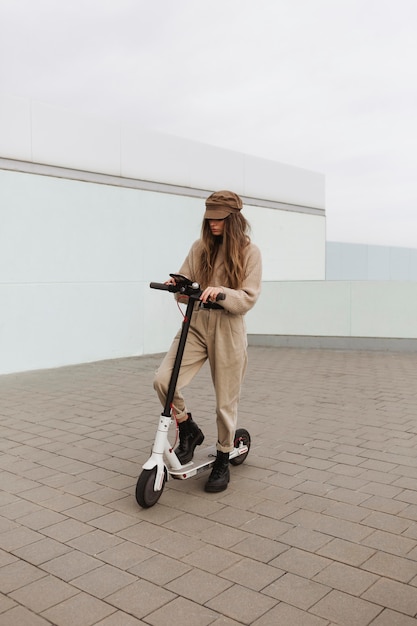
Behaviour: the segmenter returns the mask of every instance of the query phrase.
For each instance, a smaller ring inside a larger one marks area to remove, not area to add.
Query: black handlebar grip
[[[150,284],[150,288],[154,289],[165,290],[169,291],[170,285],[164,283],[152,282]]]
[[[216,301],[225,300],[226,298],[226,294],[221,292],[221,293],[218,294],[216,298]]]

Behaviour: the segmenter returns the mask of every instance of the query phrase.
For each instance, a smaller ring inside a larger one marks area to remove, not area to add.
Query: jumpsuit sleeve
[[[180,268],[178,273],[183,275],[192,280],[194,280],[194,260],[196,247],[198,244],[198,242],[194,242],[188,254],[184,260]]]
[[[226,295],[226,299],[222,302],[222,306],[228,311],[233,314],[244,315],[254,306],[261,292],[262,268],[262,260],[259,248],[253,244],[249,244],[246,260],[246,275],[241,289],[236,290],[226,287],[222,287]]]

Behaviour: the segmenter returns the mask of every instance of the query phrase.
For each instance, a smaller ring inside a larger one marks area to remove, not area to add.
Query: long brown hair
[[[224,228],[222,237],[224,253],[224,268],[226,284],[224,286],[236,289],[241,288],[245,276],[244,255],[245,248],[250,244],[250,225],[244,216],[240,213],[231,213],[224,221]],[[215,261],[217,256],[220,244],[220,239],[212,234],[209,224],[209,220],[205,219],[202,224],[201,235],[202,248],[201,250],[199,267],[197,279],[203,287],[208,286],[212,279]]]

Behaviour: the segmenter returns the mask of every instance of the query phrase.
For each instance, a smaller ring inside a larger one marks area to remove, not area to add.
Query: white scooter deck
[[[216,458],[216,445],[195,448],[193,460],[179,469],[169,469],[168,471],[169,475],[176,479],[184,480],[191,477],[199,474],[204,471],[210,469],[213,465]],[[248,452],[248,447],[245,445],[241,445],[232,451],[229,456],[229,460]]]

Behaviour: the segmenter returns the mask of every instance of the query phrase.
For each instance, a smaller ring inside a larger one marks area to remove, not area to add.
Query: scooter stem
[[[193,312],[194,306],[197,299],[190,296],[188,300],[186,311],[182,324],[182,328],[178,347],[169,385],[164,408],[162,415],[166,417],[171,417],[171,405],[174,396],[179,374],[182,359]]]

